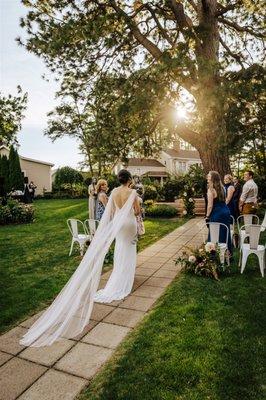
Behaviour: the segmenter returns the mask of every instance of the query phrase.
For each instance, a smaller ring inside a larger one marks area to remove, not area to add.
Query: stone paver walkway
[[[197,218],[189,221],[138,254],[138,259],[135,280],[132,294],[122,301],[113,302],[111,305],[95,304],[89,325],[85,329],[83,333],[73,340],[65,339],[49,347],[39,348],[26,348],[19,345],[19,340],[41,313],[31,317],[0,337],[0,400],[70,400],[75,398],[102,366],[112,355],[115,349],[132,329],[139,323],[179,272],[179,267],[173,263],[184,247],[194,247],[199,245],[203,242],[205,233],[203,220]],[[104,287],[110,271],[102,276],[100,287]]]

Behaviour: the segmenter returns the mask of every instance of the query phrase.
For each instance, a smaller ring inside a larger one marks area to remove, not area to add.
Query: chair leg
[[[249,254],[243,251],[242,257],[241,270],[241,274],[242,274],[245,268],[247,260]]]
[[[264,253],[260,253],[258,256],[260,269],[262,277],[264,277],[265,260],[265,258]]]
[[[227,250],[221,250],[220,253],[220,261],[222,265],[223,266],[224,266],[225,258],[225,251]]]
[[[84,244],[80,242],[79,241],[80,249],[80,255],[83,256],[84,252]]]
[[[74,242],[72,238],[71,248],[70,249],[69,256],[72,254]]]
[[[242,249],[240,246],[239,257],[239,261],[238,265],[240,268],[241,264],[242,253]]]
[[[230,254],[228,248],[226,251],[226,261],[228,266],[230,266]]]

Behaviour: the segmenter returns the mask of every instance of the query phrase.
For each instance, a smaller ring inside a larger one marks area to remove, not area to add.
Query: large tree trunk
[[[205,172],[212,170],[218,171],[222,177],[227,173],[231,173],[228,152],[228,144],[225,117],[225,100],[220,81],[218,52],[219,48],[219,33],[217,19],[215,15],[217,11],[217,0],[206,0],[200,2],[201,6],[199,30],[199,36],[201,41],[196,50],[199,84],[197,89],[194,94],[196,101],[199,115],[198,130],[199,134],[197,138],[195,146],[200,154]]]

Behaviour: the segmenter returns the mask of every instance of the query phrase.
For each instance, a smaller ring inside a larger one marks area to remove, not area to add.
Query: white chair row
[[[91,242],[94,235],[97,229],[99,222],[98,220],[90,219],[86,219],[83,223],[81,220],[75,219],[68,219],[67,222],[68,227],[72,236],[72,240],[69,255],[69,257],[72,253],[74,244],[77,242],[80,248],[80,252],[81,256],[83,256],[85,247],[88,242]]]

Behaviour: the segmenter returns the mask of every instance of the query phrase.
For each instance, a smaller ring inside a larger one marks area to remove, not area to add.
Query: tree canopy
[[[0,144],[4,143],[7,145],[17,143],[17,139],[16,136],[21,128],[21,122],[24,117],[23,113],[26,109],[27,101],[27,93],[23,93],[19,85],[17,89],[18,92],[16,97],[11,95],[5,96],[0,93]]]
[[[193,112],[189,124],[170,124],[171,134],[177,134],[199,150],[205,169],[215,168],[224,173],[230,171],[228,145],[230,140],[226,122],[228,107],[226,84],[229,70],[242,71],[256,63],[261,63],[264,56],[263,47],[265,7],[260,0],[225,1],[207,0],[165,1],[65,0],[23,0],[23,4],[29,8],[28,15],[21,20],[21,25],[27,30],[28,38],[25,44],[27,49],[42,57],[50,68],[57,73],[64,89],[64,84],[72,89],[86,91],[87,97],[94,96],[97,85],[114,78],[121,83],[121,79],[131,82],[130,91],[140,99],[143,87],[145,96],[144,107],[146,118],[141,119],[143,149],[148,142],[158,140],[158,133],[154,133],[160,122],[168,120],[180,90],[190,95]],[[116,123],[114,113],[120,110],[117,106],[123,98],[114,99],[113,108],[107,108],[114,95],[113,88],[111,84],[106,107],[99,103],[106,115],[96,106],[105,128],[109,126],[108,110],[115,128],[132,128],[133,133],[137,125],[138,113],[125,95],[123,107],[129,104],[127,117],[121,112]],[[165,83],[160,93],[152,89],[161,83]],[[145,78],[155,83],[148,88],[144,83]],[[171,97],[171,92],[175,92],[175,96]],[[100,132],[97,126],[94,132]],[[95,97],[94,107],[98,102]],[[95,125],[95,116],[92,120]]]

